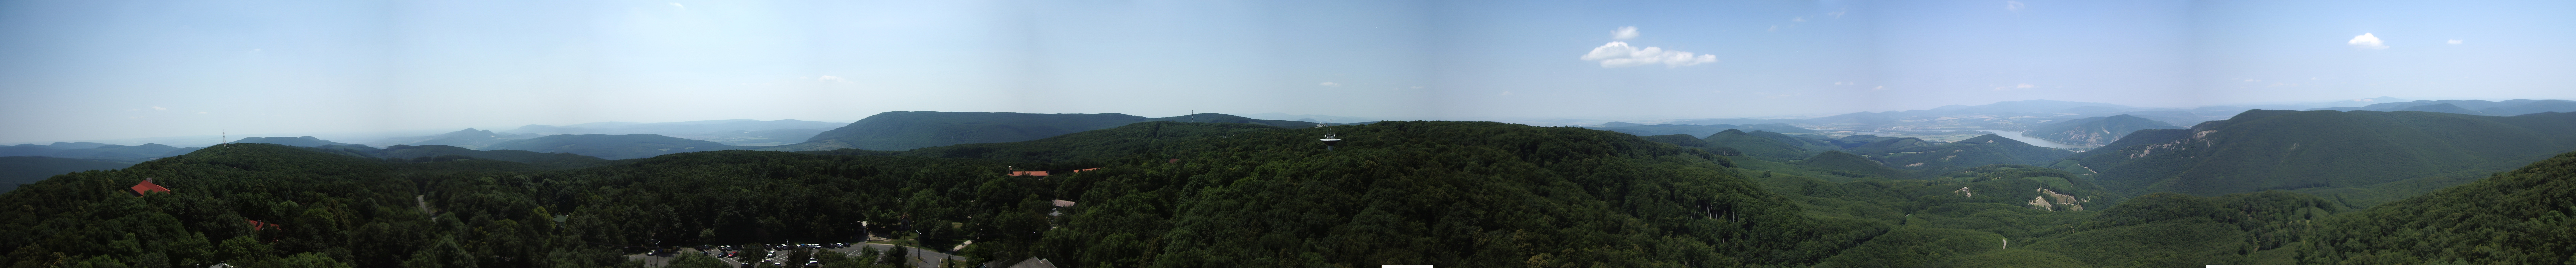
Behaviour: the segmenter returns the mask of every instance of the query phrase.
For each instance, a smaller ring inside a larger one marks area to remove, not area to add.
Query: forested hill
[[[1480,122],[1400,122],[1326,128],[1284,129],[1244,124],[1155,122],[1041,141],[928,148],[918,152],[958,152],[957,158],[738,151],[682,153],[582,169],[549,171],[506,161],[386,161],[345,150],[231,143],[120,170],[64,174],[0,196],[1,218],[0,247],[13,250],[1,263],[62,263],[78,266],[201,267],[221,262],[246,267],[603,267],[620,265],[620,249],[641,246],[848,240],[870,232],[942,248],[973,239],[963,255],[988,260],[1018,260],[1032,255],[1079,267],[1362,266],[1427,263],[1472,266],[1616,267],[1686,267],[1811,264],[1880,230],[1864,224],[1809,219],[1793,204],[1720,166],[1715,155],[1611,132]],[[147,178],[172,190],[135,197],[127,188]],[[1061,217],[1048,217],[1050,199],[1079,201]],[[1328,152],[1315,139],[1331,131],[1349,140]],[[1059,171],[1055,176],[1005,176],[1012,169]],[[1073,152],[1031,158],[1030,152]],[[254,228],[249,219],[278,226]]]
[[[2365,206],[2483,177],[2489,172],[2506,170],[2576,148],[2576,113],[2541,113],[2507,117],[2421,112],[2251,110],[2228,120],[2206,122],[2187,130],[2141,130],[2112,145],[2075,156],[2086,167],[2101,173],[2099,179],[2114,190],[2133,193],[2168,192],[2211,195],[2279,189],[2298,191],[2339,198]]]
[[[2324,221],[2322,230],[2302,244],[2305,263],[2320,264],[2576,264],[2576,229],[2576,153],[2568,153],[2478,181],[2391,203]]]
[[[1264,125],[1283,128],[1295,128],[1312,127],[1321,123],[1315,122],[1294,121],[1286,120],[1273,120],[1255,119],[1219,113],[1200,113],[1189,115],[1149,119],[1153,121],[1196,122],[1219,123],[1231,123]]]
[[[248,143],[262,143],[294,146],[315,147],[330,145],[357,146],[365,146],[365,145],[341,143],[316,138],[312,136],[303,136],[301,137],[252,137],[240,139],[233,142]]]
[[[370,151],[362,148],[227,144],[121,169],[63,174],[0,195],[1,264],[53,267],[200,267],[220,263],[251,267],[640,267],[622,257],[656,247],[858,240],[871,234],[929,248],[956,248],[977,262],[1044,258],[1062,267],[1364,267],[1387,264],[1429,264],[1466,267],[1720,267],[1753,266],[1882,267],[2178,267],[2211,264],[2383,263],[2566,263],[2565,219],[2571,154],[2450,190],[2353,213],[2336,199],[2280,190],[2203,197],[2169,192],[2128,197],[2105,189],[2078,168],[1998,164],[1934,174],[1906,174],[1852,154],[1829,150],[1792,163],[1742,158],[1614,132],[1485,122],[1407,122],[1287,129],[1263,125],[1156,121],[1022,142],[954,145],[899,151],[770,152],[738,150],[684,153],[617,161],[519,151],[479,151],[538,164],[449,155],[462,147],[406,146]],[[129,188],[148,178],[170,191],[138,194]],[[1329,132],[1346,140],[1330,151],[1315,140]],[[1950,146],[2015,145],[1985,137]],[[886,267],[862,262],[840,262],[825,267]],[[1010,176],[1011,171],[1048,171],[1048,176]]]
[[[958,157],[1051,163],[1021,165],[1022,170],[1102,169],[1072,174],[1045,197],[1087,202],[1062,219],[1062,228],[1045,232],[1032,252],[1060,263],[1093,263],[1122,267],[1307,266],[1317,264],[1356,266],[1413,263],[1568,266],[1603,265],[1626,267],[1812,263],[1878,230],[1851,221],[1825,225],[1799,215],[1798,209],[1717,165],[1718,156],[1618,133],[1561,127],[1544,128],[1489,122],[1414,122],[1278,130],[1260,125],[1148,122],[1024,142],[943,146],[896,152],[845,149],[818,154]],[[1330,152],[1317,139],[1329,132],[1347,140]],[[1008,259],[1019,253],[986,253]]]

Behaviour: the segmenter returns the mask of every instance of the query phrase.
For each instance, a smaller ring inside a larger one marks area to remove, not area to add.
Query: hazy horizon
[[[0,146],[29,143],[42,144],[53,142],[97,142],[121,145],[139,145],[145,143],[156,143],[184,147],[199,146],[218,143],[212,140],[204,140],[200,145],[172,144],[156,140],[177,140],[201,138],[210,138],[234,140],[253,137],[290,137],[309,136],[337,142],[383,146],[388,144],[366,144],[385,138],[426,136],[470,129],[509,133],[517,128],[534,125],[563,126],[599,123],[674,123],[700,121],[745,120],[772,121],[781,120],[795,120],[850,124],[859,120],[812,120],[789,118],[763,120],[759,119],[735,118],[663,122],[607,121],[595,122],[532,124],[522,124],[503,126],[463,126],[433,127],[413,126],[407,129],[395,129],[339,132],[293,132],[241,133],[219,132],[215,134],[136,137],[78,138],[35,141],[0,142]],[[1493,121],[1548,126],[1573,125],[1578,124],[1544,123],[1539,121],[1581,120],[1589,125],[1613,121],[1635,121],[1629,123],[1657,123],[1670,120],[1740,118],[1768,119],[1773,118],[1787,118],[1802,119],[1861,112],[1891,112],[1908,110],[1885,110],[1881,111],[1856,111],[1807,114],[1695,118],[1691,117],[1607,117],[1585,118],[1550,117],[1475,117],[1429,118],[1391,118],[1357,117],[1367,121],[1382,120],[1444,120]],[[1201,113],[1220,113],[1264,119],[1291,120],[1315,118],[1289,118],[1273,116],[1265,117],[1255,115],[1268,113],[1239,113],[1208,111],[1189,111]],[[2236,106],[2323,103],[2327,101],[2306,102],[2250,103],[2226,104],[2218,106]],[[1185,112],[1165,115],[1133,115],[1153,118],[1170,117],[1191,114]],[[1325,116],[1349,118],[1354,116],[1312,114],[1287,114],[1291,116]],[[1362,121],[1316,119],[1312,122],[1366,122]],[[2187,109],[2195,107],[2138,107],[2158,109]],[[1955,104],[1973,106],[1993,103]],[[947,112],[982,112],[978,111],[942,111]]]
[[[1372,118],[1727,118],[1906,110],[2036,99],[2175,108],[2260,103],[2304,103],[2385,96],[2409,99],[2576,99],[2559,76],[2576,72],[2576,52],[2557,48],[2575,41],[2576,3],[2549,1],[2398,2],[2292,1],[2210,2],[1977,1],[1467,2],[1405,1],[1016,2],[1012,1],[587,1],[583,2],[447,1],[0,1],[0,98],[9,98],[1,141],[71,141],[250,133],[376,133],[611,122],[672,122],[731,119],[849,122],[884,111],[1114,113],[1163,118],[1195,112],[1312,114]]]

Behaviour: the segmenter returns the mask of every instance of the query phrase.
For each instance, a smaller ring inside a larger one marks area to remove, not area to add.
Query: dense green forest
[[[2276,190],[2288,190],[2333,198],[2359,206],[2369,206],[2483,178],[2491,172],[2503,171],[2576,148],[2576,113],[2540,113],[2506,117],[2424,112],[2250,110],[2229,120],[2205,122],[2190,129],[2143,129],[2107,146],[2073,156],[2084,166],[2100,172],[2102,182],[2128,194],[2167,192],[2208,195]]]
[[[1043,258],[1064,267],[1360,267],[1387,264],[1430,264],[1475,267],[1715,267],[1762,266],[1883,267],[2173,267],[2209,264],[2392,263],[2560,264],[2568,262],[2569,170],[2576,169],[2576,153],[2451,189],[2361,210],[2330,197],[2283,191],[2201,195],[2167,193],[2131,194],[2074,162],[2016,156],[2008,139],[1916,144],[1899,139],[1816,139],[1759,131],[1728,131],[1705,137],[1648,137],[1571,127],[1539,127],[1487,122],[1403,122],[1292,128],[1255,124],[1149,121],[1022,142],[965,144],[896,151],[712,151],[613,161],[569,154],[431,146],[372,148],[225,144],[122,169],[64,174],[0,195],[0,237],[0,264],[12,267],[199,267],[219,263],[254,267],[636,267],[623,256],[657,247],[796,242],[851,242],[872,234],[937,249],[972,243],[956,254],[985,262]],[[1911,170],[1884,162],[1932,147],[1977,161]],[[172,191],[138,194],[127,188],[147,179]],[[1330,151],[1316,140],[1328,133],[1346,139]],[[865,265],[870,258],[829,257],[847,265]],[[1008,176],[1011,171],[1049,171],[1052,176]]]

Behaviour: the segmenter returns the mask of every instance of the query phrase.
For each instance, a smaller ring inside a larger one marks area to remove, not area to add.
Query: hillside
[[[2499,173],[2484,179],[2321,221],[2317,224],[2321,230],[2299,246],[2300,261],[2307,264],[2422,264],[2435,263],[2484,265],[2505,264],[2576,264],[2576,247],[2569,247],[2569,241],[2576,241],[2576,233],[2569,230],[2576,206],[2569,206],[2569,200],[2576,200],[2576,153],[2567,153],[2510,171]]]
[[[482,159],[526,163],[539,168],[565,168],[604,165],[607,161],[598,157],[559,152],[553,153],[546,153],[518,150],[474,150],[442,145],[410,146],[397,145],[374,151],[366,151],[363,156],[412,162],[450,161],[460,158]]]
[[[2364,205],[2398,198],[2462,182],[2576,148],[2576,113],[2545,113],[2506,117],[2420,112],[2250,110],[2228,120],[2207,122],[2186,130],[2140,130],[2111,145],[2075,156],[2115,190],[2133,193],[2166,192],[2211,195],[2281,189],[2347,198]],[[2385,184],[2402,187],[2373,188]]]
[[[2145,129],[2183,129],[2160,121],[2123,114],[2106,117],[2093,117],[2055,122],[2037,127],[2027,132],[2027,136],[2068,144],[2099,146],[2108,144],[2138,130]]]
[[[1807,158],[1820,151],[1839,149],[1835,147],[1813,144],[1808,141],[1794,138],[1782,134],[1759,130],[1750,132],[1733,129],[1728,129],[1708,136],[1702,140],[1709,147],[1725,147],[1739,151],[1748,156],[1776,161],[1786,161]]]
[[[707,151],[751,149],[758,148],[753,146],[732,146],[707,141],[693,140],[649,134],[610,135],[606,134],[562,134],[526,139],[505,141],[487,146],[488,150],[514,150],[544,153],[568,153],[612,160],[650,157],[664,154]]]
[[[2562,215],[2576,154],[2567,154],[2485,180],[2355,213],[2335,197],[2276,191],[2200,196],[2172,193],[2124,195],[2095,177],[2058,167],[1998,164],[1934,171],[1893,169],[1860,155],[1826,149],[1797,162],[1728,157],[1697,147],[1687,135],[1644,137],[1606,131],[1484,122],[1405,122],[1292,129],[1252,124],[1149,121],[1022,142],[964,144],[899,151],[697,152],[615,161],[556,153],[465,150],[454,146],[302,147],[235,142],[113,171],[71,173],[0,194],[0,207],[49,208],[1,214],[0,247],[15,248],[0,263],[54,263],[90,267],[244,266],[417,267],[437,263],[483,267],[632,267],[620,255],[642,253],[643,246],[848,241],[871,234],[935,248],[966,247],[955,254],[980,262],[1035,257],[1093,267],[1343,266],[1423,263],[1470,267],[1707,267],[1770,266],[1855,267],[2179,267],[2212,264],[2564,264]],[[1857,149],[2009,147],[2017,143],[1996,135],[1943,144],[1880,136],[1851,139]],[[173,191],[135,197],[122,189],[147,178]],[[2191,137],[2192,130],[2141,130],[2131,136],[2146,138]],[[1330,131],[1348,140],[1330,152],[1313,140]],[[591,161],[584,165],[539,166],[549,158]],[[1052,176],[1006,176],[1007,171],[1049,171]],[[1730,137],[1774,141],[1754,133],[1731,131]],[[241,224],[251,219],[283,227],[254,229]]]
[[[1320,124],[1315,122],[1280,120],[1271,120],[1255,119],[1231,115],[1215,113],[1201,113],[1181,116],[1147,119],[1151,121],[1196,122],[1203,123],[1231,123],[1264,125],[1283,128],[1300,128],[1313,127]]]
[[[1996,135],[1988,134],[1960,141],[1944,143],[1927,143],[1911,138],[1891,140],[1853,148],[1853,150],[1884,162],[1889,166],[1900,169],[1923,170],[1938,173],[1952,170],[1997,164],[2047,166],[2075,153],[2067,150],[2037,146]],[[1904,146],[1894,146],[1901,141],[1913,142]],[[1884,147],[1875,146],[1880,144],[1889,144]]]
[[[303,136],[301,137],[252,137],[240,139],[232,142],[239,143],[261,143],[308,147],[318,147],[328,145],[359,146],[365,146],[361,145],[333,142],[316,138],[312,136]]]
[[[1908,179],[1916,177],[1911,173],[1891,168],[1881,162],[1841,151],[1825,151],[1807,159],[1788,162],[1795,165],[1815,168],[1822,171],[1833,172],[1837,175],[1852,177],[1874,176],[1883,179]]]
[[[55,175],[74,172],[93,170],[104,170],[124,168],[134,164],[99,160],[29,156],[9,156],[0,158],[0,192],[6,192],[17,188],[19,184],[33,183]]]
[[[85,173],[48,180],[0,196],[0,207],[60,208],[0,215],[0,220],[20,227],[0,231],[0,246],[19,249],[10,261],[58,262],[87,266],[285,266],[296,263],[361,267],[419,266],[439,262],[470,262],[479,267],[600,267],[616,265],[620,248],[660,241],[667,244],[735,244],[848,239],[868,233],[893,234],[936,248],[976,241],[959,254],[983,261],[1046,257],[1054,262],[1133,267],[1204,267],[1282,261],[1356,267],[1406,263],[1489,266],[1583,267],[1807,265],[1885,229],[1866,222],[1803,217],[1796,206],[1718,165],[1713,156],[1620,133],[1481,122],[1394,122],[1329,129],[1287,129],[1245,124],[1154,122],[1019,143],[975,144],[891,153],[1003,151],[1060,153],[1061,162],[1015,162],[1011,153],[949,158],[742,151],[683,153],[588,169],[525,171],[501,161],[395,162],[338,154],[326,149],[231,143],[118,171]],[[173,190],[138,198],[116,191],[147,177]],[[1327,152],[1312,140],[1330,130],[1351,138],[1338,150]],[[1013,168],[1064,172],[1050,177],[1003,176]],[[231,228],[254,219],[282,229]],[[1058,210],[1048,200],[1078,200],[1081,205]]]

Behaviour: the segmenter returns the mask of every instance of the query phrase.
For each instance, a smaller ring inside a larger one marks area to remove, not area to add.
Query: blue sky
[[[1784,1],[474,1],[124,1],[0,0],[0,98],[7,101],[0,141],[46,141],[242,133],[333,133],[620,121],[659,122],[744,118],[850,121],[884,111],[913,110],[1178,115],[1190,112],[1318,114],[1409,119],[1532,117],[1585,118],[1712,118],[1916,109],[2030,98],[2168,107],[2271,102],[2311,102],[2383,96],[2417,99],[2576,99],[2563,77],[2576,68],[2576,1]],[[2379,42],[2357,44],[2365,33]]]

